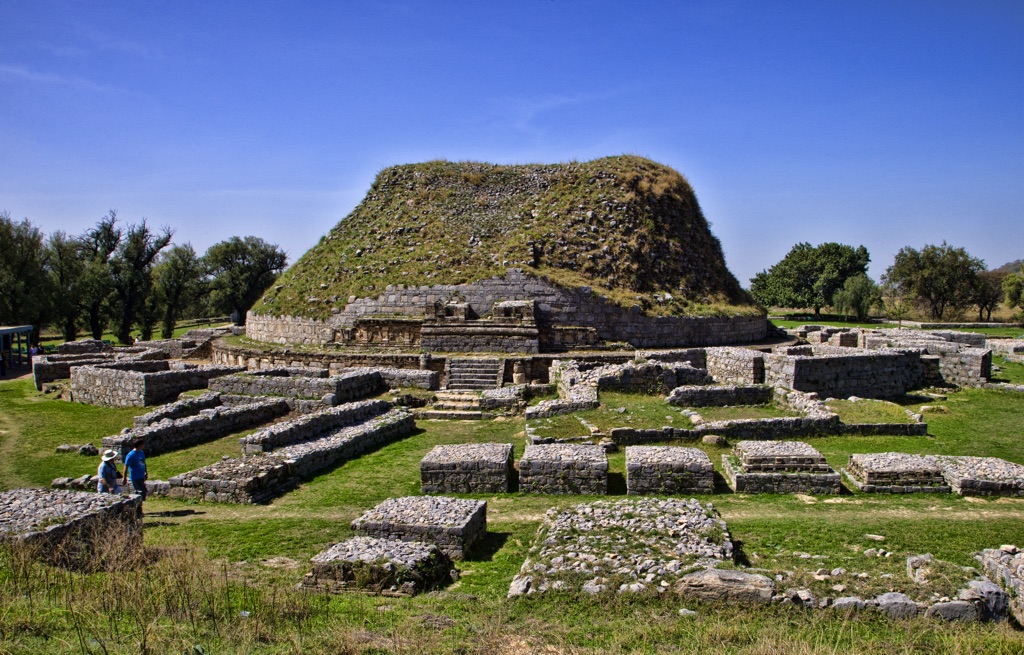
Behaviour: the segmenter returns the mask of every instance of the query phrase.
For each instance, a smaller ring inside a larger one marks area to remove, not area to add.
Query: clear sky
[[[740,283],[779,260],[796,242],[865,244],[872,255],[871,275],[878,278],[899,248],[948,241],[996,266],[1024,256],[1024,3],[1019,0],[802,2],[667,1],[363,2],[67,2],[0,0],[0,208],[45,230],[80,234],[113,208],[124,221],[174,227],[176,243],[191,242],[199,252],[227,237],[253,234],[283,246],[293,262],[354,207],[383,166],[431,159],[480,160],[498,163],[554,162],[626,153],[644,155],[687,175]]]

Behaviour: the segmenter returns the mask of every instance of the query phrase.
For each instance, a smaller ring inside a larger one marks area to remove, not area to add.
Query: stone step
[[[474,411],[478,411],[481,409],[479,401],[473,402],[435,402],[431,407],[435,410]]]
[[[437,401],[466,402],[475,402],[479,400],[480,394],[473,391],[438,391],[434,393]]]
[[[453,420],[489,420],[494,418],[494,414],[481,411],[438,410],[422,410],[415,413],[417,418],[426,419]]]
[[[448,389],[455,390],[485,390],[487,389],[496,388],[496,384],[492,382],[488,384],[478,383],[451,383],[448,385]]]

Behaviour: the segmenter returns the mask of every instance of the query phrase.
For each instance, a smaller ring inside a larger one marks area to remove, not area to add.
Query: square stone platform
[[[430,496],[411,496],[386,500],[353,521],[351,527],[359,534],[385,539],[436,544],[444,553],[453,559],[462,559],[486,533],[486,501]]]
[[[834,494],[841,493],[841,476],[828,466],[823,456],[809,444],[803,442],[741,441],[735,445],[733,454],[722,455],[723,473],[729,486],[737,493],[793,493]]]
[[[435,446],[420,462],[421,492],[425,494],[436,493],[504,493],[510,491],[513,469],[513,448],[511,444],[488,443],[484,444],[459,444]]]
[[[334,545],[312,557],[312,571],[305,576],[300,586],[307,589],[314,589],[333,593],[356,591],[405,596],[427,591],[445,584],[451,580],[452,560],[435,545],[365,537],[356,537]]]
[[[950,493],[950,487],[944,480],[940,467],[933,457],[893,452],[885,453],[859,454],[851,455],[848,465],[842,471],[850,482],[859,490],[866,493]]]
[[[627,491],[628,495],[653,494],[701,493],[712,493],[714,488],[713,467],[711,460],[702,450],[696,448],[667,446],[628,446],[625,450]]]
[[[963,496],[1024,496],[1024,466],[995,457],[949,456],[935,456],[935,460],[942,469],[943,477],[955,492]]]
[[[601,446],[573,444],[545,444],[541,445],[527,445],[520,463],[520,491],[526,493],[572,494],[607,494],[608,474],[608,465],[606,453]]]

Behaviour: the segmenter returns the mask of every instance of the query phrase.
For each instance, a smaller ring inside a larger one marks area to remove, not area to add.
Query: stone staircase
[[[494,415],[481,409],[479,392],[471,391],[438,391],[435,395],[436,399],[429,409],[416,411],[417,418],[430,419],[459,420],[483,420],[492,419]]]
[[[502,360],[495,358],[452,358],[449,364],[447,384],[446,388],[452,391],[493,389],[499,386],[499,377]]]

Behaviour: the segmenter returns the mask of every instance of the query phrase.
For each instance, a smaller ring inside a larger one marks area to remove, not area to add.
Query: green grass
[[[612,428],[627,427],[638,429],[658,429],[667,426],[683,429],[693,428],[692,422],[675,408],[667,404],[664,397],[638,394],[605,391],[600,394],[600,408],[570,414],[535,420],[532,425],[539,436],[559,438],[582,436],[589,436],[590,432],[580,421],[580,419],[597,428],[606,436]]]
[[[189,652],[198,643],[208,652],[325,653],[604,653],[719,652],[770,653],[899,652],[1011,653],[1024,651],[1023,635],[1008,625],[954,626],[925,620],[887,621],[868,614],[852,618],[782,607],[746,608],[703,605],[673,597],[547,595],[507,601],[508,584],[525,557],[546,510],[596,498],[489,493],[475,496],[488,501],[488,537],[483,547],[459,565],[461,580],[438,593],[402,599],[353,595],[330,597],[293,591],[316,551],[351,535],[350,520],[383,499],[419,492],[418,462],[435,444],[496,441],[514,444],[517,460],[524,450],[523,420],[514,418],[487,422],[419,421],[415,434],[324,472],[267,505],[245,506],[154,499],[146,503],[145,544],[164,559],[140,570],[140,586],[185,552],[199,557],[153,589],[150,601],[115,611],[100,590],[127,575],[38,573],[39,588],[30,595],[12,568],[0,562],[0,652],[101,652],[136,653],[145,634],[152,652]],[[1004,543],[1024,544],[1024,499],[966,499],[951,495],[885,496],[853,492],[834,497],[717,494],[705,496],[725,517],[743,563],[784,577],[779,587],[809,587],[817,596],[877,593],[895,588],[926,600],[933,593],[951,593],[969,575],[955,567],[976,565],[972,552]],[[87,407],[37,395],[29,381],[0,381],[0,479],[5,487],[46,484],[55,476],[95,470],[94,458],[52,455],[53,446],[66,441],[95,441],[128,425],[135,411]],[[892,451],[998,456],[1024,464],[1024,401],[1019,393],[971,389],[949,394],[948,400],[918,400],[947,409],[927,415],[929,435],[917,437],[829,437],[810,439],[834,467],[844,466],[851,453]],[[156,478],[238,451],[236,436],[149,459]],[[192,618],[152,618],[148,608],[174,608],[190,588],[180,582],[187,572],[198,577],[203,610]],[[926,552],[946,561],[928,588],[911,585],[904,572],[906,556]],[[668,413],[662,400],[602,393],[606,407],[627,407],[627,416],[657,418]],[[613,493],[623,494],[624,452],[609,456]],[[846,568],[849,574],[825,581],[812,578],[817,568]],[[727,449],[697,443],[717,466]],[[894,553],[890,558],[864,557],[863,550],[881,547]],[[680,606],[698,610],[696,619],[678,616]],[[86,646],[80,649],[76,627],[84,633]]]
[[[875,329],[886,329],[898,327],[895,323],[879,322],[864,322],[848,321],[831,318],[814,319],[812,315],[805,320],[778,319],[774,318],[770,319],[771,323],[778,327],[786,329],[793,329],[805,325],[821,325],[835,327]]]
[[[1015,384],[1024,384],[1024,363],[1011,361],[1001,356],[993,356],[993,367],[999,367],[999,371],[993,370],[991,382],[1005,382]]]
[[[898,404],[880,400],[862,399],[857,401],[843,400],[832,400],[827,402],[828,408],[839,415],[841,421],[848,424],[861,423],[908,423],[912,422],[904,407]]]
[[[764,405],[733,406],[723,407],[703,407],[695,409],[705,422],[710,422],[732,420],[777,418],[802,416],[799,412],[779,407],[772,404]]]

